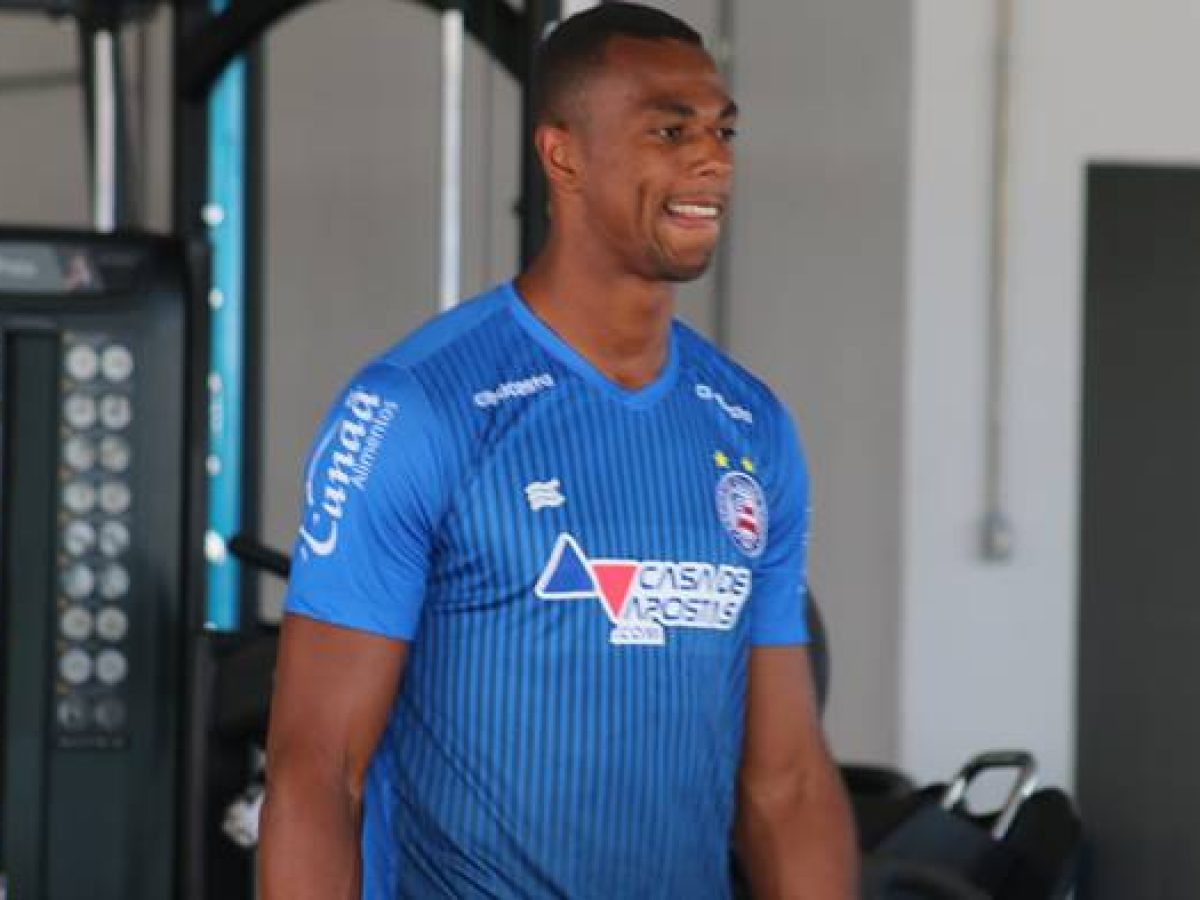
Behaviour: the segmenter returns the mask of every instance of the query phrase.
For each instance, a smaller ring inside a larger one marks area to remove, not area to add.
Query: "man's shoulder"
[[[498,319],[506,315],[507,301],[503,285],[465,301],[451,310],[436,316],[395,344],[362,364],[344,388],[338,405],[356,413],[374,404],[390,409],[404,409],[410,432],[422,424],[429,433],[445,433],[445,423],[451,424],[455,432],[461,431],[461,408],[470,407],[471,385],[487,382],[492,371],[501,365],[509,346],[509,332]]]
[[[499,350],[500,332],[489,326],[507,311],[509,290],[508,284],[501,284],[467,300],[429,320],[377,357],[374,362],[400,369],[410,370],[423,364],[448,362],[457,357],[468,356],[477,359],[490,349]]]
[[[693,388],[699,397],[715,401],[734,418],[750,425],[759,419],[774,419],[787,414],[785,407],[767,383],[708,339],[684,323],[677,321],[675,326],[689,375],[695,383]]]

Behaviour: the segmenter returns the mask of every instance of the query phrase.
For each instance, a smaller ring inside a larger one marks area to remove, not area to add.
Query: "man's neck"
[[[574,259],[569,266],[551,245],[516,281],[517,290],[534,314],[609,379],[627,389],[637,390],[653,382],[667,363],[674,304],[673,289],[668,283],[648,281],[632,275],[614,276],[580,264]]]

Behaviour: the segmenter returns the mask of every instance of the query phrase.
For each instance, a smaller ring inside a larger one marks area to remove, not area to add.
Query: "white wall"
[[[984,745],[1025,745],[1038,752],[1050,780],[1069,783],[1073,775],[1082,299],[1084,166],[1095,159],[1200,163],[1200,118],[1195,113],[1195,86],[1200,83],[1200,7],[1191,0],[1065,0],[1018,3],[1015,54],[1008,392],[1009,427],[1004,449],[1017,555],[1007,566],[981,563],[975,554],[981,491],[983,370],[992,12],[989,0],[918,0],[916,7],[905,424],[904,516],[905,554],[901,648],[901,759],[907,767],[927,777],[942,776]]]

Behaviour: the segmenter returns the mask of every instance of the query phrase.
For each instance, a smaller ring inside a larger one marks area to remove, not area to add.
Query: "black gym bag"
[[[1082,825],[1068,796],[1056,788],[1036,790],[1036,764],[1031,754],[1023,751],[998,751],[978,756],[967,763],[949,786],[933,785],[896,800],[893,812],[897,822],[865,850],[862,895],[867,900],[1064,900],[1076,883],[1083,843]],[[1017,773],[1003,808],[982,815],[968,811],[965,801],[971,785],[984,773],[1012,769]]]

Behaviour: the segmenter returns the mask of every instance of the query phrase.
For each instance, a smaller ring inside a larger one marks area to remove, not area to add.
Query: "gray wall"
[[[0,163],[0,222],[24,224],[86,226],[90,220],[86,176],[82,94],[78,84],[78,40],[73,25],[33,14],[7,15],[0,20]],[[161,229],[169,224],[169,89],[168,42],[170,16],[164,12],[138,27],[126,29],[124,43],[134,171],[132,190],[139,203],[139,222]]]
[[[79,91],[69,80],[77,68],[76,40],[73,29],[59,26],[41,17],[6,17],[0,24],[0,123],[0,220],[28,224],[86,224],[88,215],[82,135],[82,105]],[[31,86],[30,81],[43,81],[39,76],[52,76],[53,85]]]
[[[830,627],[832,651],[831,703],[827,718],[835,748],[842,756],[873,760],[893,759],[897,745],[897,621],[902,549],[900,498],[902,428],[910,47],[908,2],[796,2],[740,6],[737,27],[737,88],[746,113],[733,234],[733,350],[776,387],[797,418],[808,453],[813,485],[814,520],[811,580]]]

